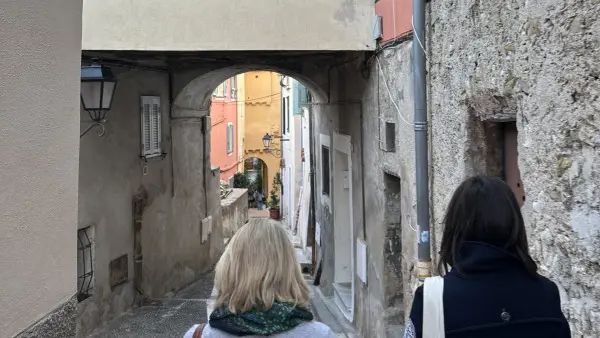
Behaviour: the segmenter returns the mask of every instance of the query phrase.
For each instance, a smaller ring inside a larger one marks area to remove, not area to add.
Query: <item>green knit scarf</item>
[[[304,322],[312,321],[314,317],[310,310],[288,303],[275,302],[269,310],[254,309],[248,312],[236,314],[232,313],[225,305],[215,309],[210,315],[209,324],[212,327],[236,336],[257,335],[270,335],[285,332],[294,328],[298,325]]]

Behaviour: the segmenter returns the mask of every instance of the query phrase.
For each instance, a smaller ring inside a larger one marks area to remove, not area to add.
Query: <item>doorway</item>
[[[331,154],[333,161],[333,207],[334,229],[334,249],[335,253],[334,276],[334,288],[335,302],[348,321],[352,322],[354,313],[354,240],[353,230],[352,183],[351,174],[352,172],[350,136],[335,133],[333,140],[333,154]]]

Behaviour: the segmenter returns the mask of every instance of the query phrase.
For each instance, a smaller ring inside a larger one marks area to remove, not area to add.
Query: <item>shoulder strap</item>
[[[201,338],[203,331],[206,325],[206,323],[202,323],[201,325],[200,323],[194,332],[192,338]]]
[[[422,330],[423,333],[422,338],[445,338],[445,329],[444,314],[443,297],[444,281],[442,277],[437,276],[425,279],[423,290],[423,326]]]

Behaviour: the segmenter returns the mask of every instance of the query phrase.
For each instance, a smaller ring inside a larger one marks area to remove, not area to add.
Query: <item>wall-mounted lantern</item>
[[[95,62],[90,65],[81,67],[81,100],[83,107],[88,113],[93,123],[79,136],[81,137],[95,126],[99,127],[98,136],[102,136],[105,130],[104,127],[106,113],[111,109],[111,107],[115,91],[117,80],[110,68],[101,65]]]
[[[262,140],[263,140],[264,151],[272,155],[277,158],[281,158],[281,150],[279,149],[270,149],[273,138],[273,136],[268,133],[266,133]]]
[[[271,144],[274,137],[268,133],[266,133],[264,137],[262,139],[265,152],[269,153],[275,157],[277,158],[281,158],[281,150],[279,149],[271,149]],[[289,141],[289,139],[285,139],[280,136],[275,136],[275,137],[280,139],[281,142]]]
[[[264,147],[266,150],[270,149],[270,147],[273,137],[268,133],[266,133],[262,140],[263,142]]]

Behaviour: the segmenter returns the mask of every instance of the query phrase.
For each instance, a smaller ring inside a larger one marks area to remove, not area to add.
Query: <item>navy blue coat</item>
[[[543,276],[533,277],[527,272],[521,262],[504,250],[487,244],[470,242],[464,244],[460,250],[458,264],[461,268],[461,276],[455,271],[450,271],[444,278],[444,309],[446,336],[454,338],[571,338],[569,325],[562,312],[558,288],[553,282]],[[421,285],[416,291],[410,316],[409,332],[413,324],[414,335],[408,334],[404,337],[422,337],[423,288]]]

